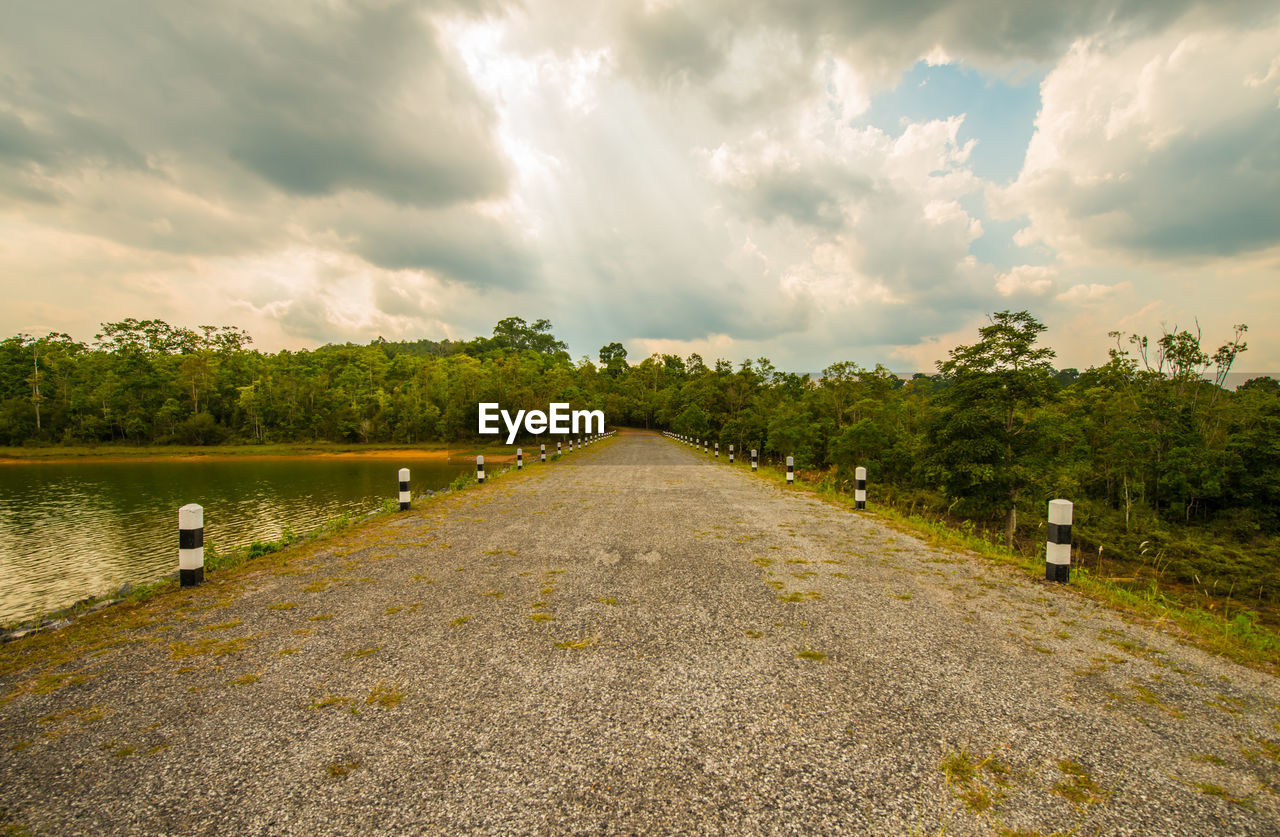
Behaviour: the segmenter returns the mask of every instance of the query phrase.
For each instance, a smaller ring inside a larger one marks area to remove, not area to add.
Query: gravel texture
[[[771,833],[1280,834],[1280,689],[1275,678],[1190,648],[1073,593],[897,533],[869,515],[838,508],[652,434],[625,433],[572,456],[429,502],[139,606],[112,607],[65,629],[0,647],[0,821],[41,834]]]

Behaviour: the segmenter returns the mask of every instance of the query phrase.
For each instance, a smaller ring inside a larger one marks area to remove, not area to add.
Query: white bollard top
[[[198,529],[203,528],[203,506],[196,504],[189,504],[182,506],[179,510],[179,529]]]
[[[517,448],[517,450],[516,452],[518,456],[521,456],[522,454],[522,448]]]
[[[790,467],[794,465],[794,460],[792,456],[788,456],[786,460],[786,464]]]
[[[398,472],[398,480],[402,482],[406,482],[410,480],[410,470],[407,468],[401,468]]]
[[[1062,499],[1054,499],[1049,502],[1048,509],[1048,522],[1053,524],[1062,525],[1069,525],[1072,523],[1073,511],[1073,502]]]
[[[477,455],[476,460],[477,465],[483,465],[484,461],[484,459],[483,455]]]
[[[855,470],[855,478],[859,480],[866,480],[866,467],[857,467]]]

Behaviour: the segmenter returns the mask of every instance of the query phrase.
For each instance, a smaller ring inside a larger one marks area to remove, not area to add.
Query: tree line
[[[798,469],[836,488],[849,487],[855,465],[865,466],[880,498],[945,512],[997,531],[1010,543],[1035,540],[1046,500],[1059,496],[1075,500],[1077,523],[1091,524],[1100,546],[1193,579],[1236,577],[1242,561],[1257,598],[1275,597],[1279,562],[1272,538],[1280,533],[1280,387],[1270,378],[1255,379],[1231,392],[1222,383],[1245,344],[1243,324],[1210,355],[1197,332],[1173,329],[1155,338],[1113,332],[1107,363],[1084,371],[1054,368],[1054,350],[1039,343],[1045,327],[1029,312],[994,313],[971,344],[955,348],[934,372],[903,380],[883,367],[840,361],[813,375],[778,370],[767,358],[707,362],[698,355],[655,354],[633,364],[616,341],[575,362],[546,320],[502,319],[488,336],[465,341],[384,341],[269,353],[255,350],[249,335],[234,327],[181,328],[153,319],[106,323],[90,345],[61,334],[14,336],[0,343],[0,445],[114,444],[202,444],[318,441],[373,443],[471,442],[477,439],[477,404],[492,400],[507,409],[544,409],[551,400],[603,411],[610,424],[662,429],[760,451],[766,459],[795,456]],[[1215,543],[1237,544],[1229,555],[1206,556],[1180,533],[1211,532]]]

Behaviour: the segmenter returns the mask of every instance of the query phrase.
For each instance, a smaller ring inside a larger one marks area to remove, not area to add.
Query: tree
[[[1017,503],[1027,489],[1037,481],[1032,464],[1038,452],[1033,411],[1051,397],[1053,350],[1034,346],[1045,326],[1027,312],[1000,311],[990,317],[990,325],[981,328],[978,343],[953,349],[948,360],[937,363],[945,385],[936,398],[936,412],[932,430],[935,440],[934,458],[947,496],[980,514],[1006,517],[1006,543],[1012,546],[1017,524]]]
[[[612,342],[600,349],[599,354],[600,363],[610,377],[617,378],[629,368],[627,362],[627,350],[620,342]]]
[[[567,344],[556,339],[551,332],[552,325],[548,319],[538,319],[531,326],[521,317],[508,317],[499,321],[494,327],[492,343],[498,348],[536,351],[541,354],[554,355],[567,351]]]

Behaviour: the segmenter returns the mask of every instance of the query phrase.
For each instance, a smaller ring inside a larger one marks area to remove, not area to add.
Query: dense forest
[[[873,498],[971,521],[1010,543],[1041,541],[1045,501],[1056,496],[1076,501],[1077,548],[1141,565],[1207,589],[1211,584],[1263,604],[1280,596],[1280,388],[1272,378],[1254,379],[1233,392],[1220,385],[1245,344],[1243,324],[1211,355],[1194,332],[1174,330],[1155,338],[1114,333],[1107,364],[1084,371],[1054,369],[1054,352],[1039,342],[1045,327],[1026,311],[994,313],[973,344],[957,347],[935,372],[904,381],[884,368],[837,361],[816,375],[780,371],[766,358],[707,362],[699,356],[654,355],[633,364],[619,342],[575,363],[547,320],[502,319],[489,336],[466,341],[371,342],[274,353],[253,350],[250,336],[233,327],[180,328],[155,319],[106,323],[91,345],[61,334],[14,336],[0,343],[0,445],[316,442],[404,443],[476,441],[477,403],[494,400],[507,409],[544,409],[551,400],[604,411],[609,424],[663,429],[761,451],[767,459],[792,455],[809,480],[847,488],[855,465],[868,467]]]

